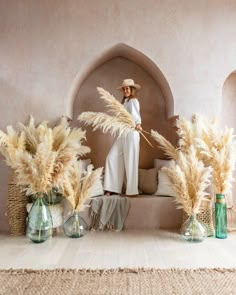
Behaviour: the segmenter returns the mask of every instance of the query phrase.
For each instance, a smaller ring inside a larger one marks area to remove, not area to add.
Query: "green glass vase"
[[[38,193],[37,196],[34,201],[28,216],[27,221],[27,229],[26,234],[29,239],[35,243],[41,243],[45,241],[50,237],[52,236],[52,230],[53,226],[51,214],[48,204],[46,201],[46,194],[44,194]]]
[[[198,242],[202,242],[207,236],[207,230],[205,226],[205,225],[198,221],[197,217],[195,213],[193,213],[186,221],[182,226],[181,231],[183,238],[189,242],[193,242],[197,243]]]
[[[88,227],[87,223],[84,220],[79,214],[78,212],[74,211],[72,216],[64,223],[63,228],[64,232],[68,237],[73,238],[79,238],[83,236],[87,233]]]
[[[225,198],[224,194],[216,194],[215,211],[215,234],[216,238],[222,239],[226,239],[227,237],[227,210]]]

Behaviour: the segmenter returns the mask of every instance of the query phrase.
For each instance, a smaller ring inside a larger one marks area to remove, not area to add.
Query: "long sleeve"
[[[141,124],[140,107],[139,102],[135,97],[134,99],[130,99],[130,100],[125,102],[124,105],[124,106],[127,110],[132,116],[134,120],[136,125],[139,124]]]

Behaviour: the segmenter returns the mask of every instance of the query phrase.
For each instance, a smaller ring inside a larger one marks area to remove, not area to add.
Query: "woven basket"
[[[214,234],[214,227],[213,220],[212,215],[213,217],[212,202],[210,198],[206,201],[203,201],[200,207],[200,211],[197,215],[197,220],[205,225],[205,226],[207,230],[207,236],[213,236]],[[189,217],[186,212],[183,211],[183,216],[182,225]]]
[[[17,186],[16,183],[16,176],[14,171],[10,177],[8,184],[8,196],[7,211],[8,219],[10,230],[10,234],[15,236],[24,235],[26,231],[26,221],[27,213],[26,209],[27,199],[26,195],[22,191],[22,186]]]

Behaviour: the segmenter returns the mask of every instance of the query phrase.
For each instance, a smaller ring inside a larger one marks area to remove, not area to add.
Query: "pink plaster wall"
[[[86,94],[86,74],[94,66],[96,59],[118,44],[125,44],[136,50],[145,56],[142,67],[148,59],[158,66],[169,85],[174,102],[173,114],[183,115],[189,118],[193,112],[199,112],[209,116],[221,114],[222,98],[222,90],[225,79],[236,69],[236,2],[232,0],[201,0],[197,1],[181,0],[176,1],[170,0],[109,1],[105,0],[94,1],[72,0],[42,0],[38,1],[24,0],[0,0],[0,128],[5,129],[6,125],[26,120],[29,114],[33,114],[38,120],[46,119],[53,120],[63,114],[72,115],[73,100],[77,97],[78,82],[82,82],[79,89]],[[5,215],[8,171],[3,160],[0,164],[0,231],[7,230],[7,224]],[[147,81],[141,79],[145,74],[136,77],[147,85],[154,78],[151,74],[151,63],[147,62],[149,69],[143,67],[144,72],[147,72]],[[120,72],[115,74],[114,84],[107,85],[108,90],[113,90],[121,76]],[[143,92],[140,97],[145,100],[150,96]],[[103,83],[111,81],[106,77],[100,77]],[[169,90],[164,86],[164,92]],[[93,79],[91,74],[88,79]],[[138,66],[142,65],[137,61]]]

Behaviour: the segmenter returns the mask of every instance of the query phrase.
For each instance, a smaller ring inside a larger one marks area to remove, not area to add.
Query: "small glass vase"
[[[50,237],[52,236],[52,230],[53,226],[51,214],[48,204],[46,201],[46,194],[44,194],[38,193],[37,196],[34,201],[28,216],[27,221],[27,230],[26,234],[29,239],[35,243],[41,243],[45,241]]]
[[[72,216],[64,223],[63,228],[64,232],[68,237],[73,238],[79,238],[85,235],[88,229],[88,225],[87,224],[84,220],[79,214],[78,212],[74,211]]]
[[[183,238],[189,242],[202,242],[207,236],[207,230],[204,224],[200,223],[197,219],[197,217],[195,213],[193,213],[186,221],[182,226],[181,231]]]

